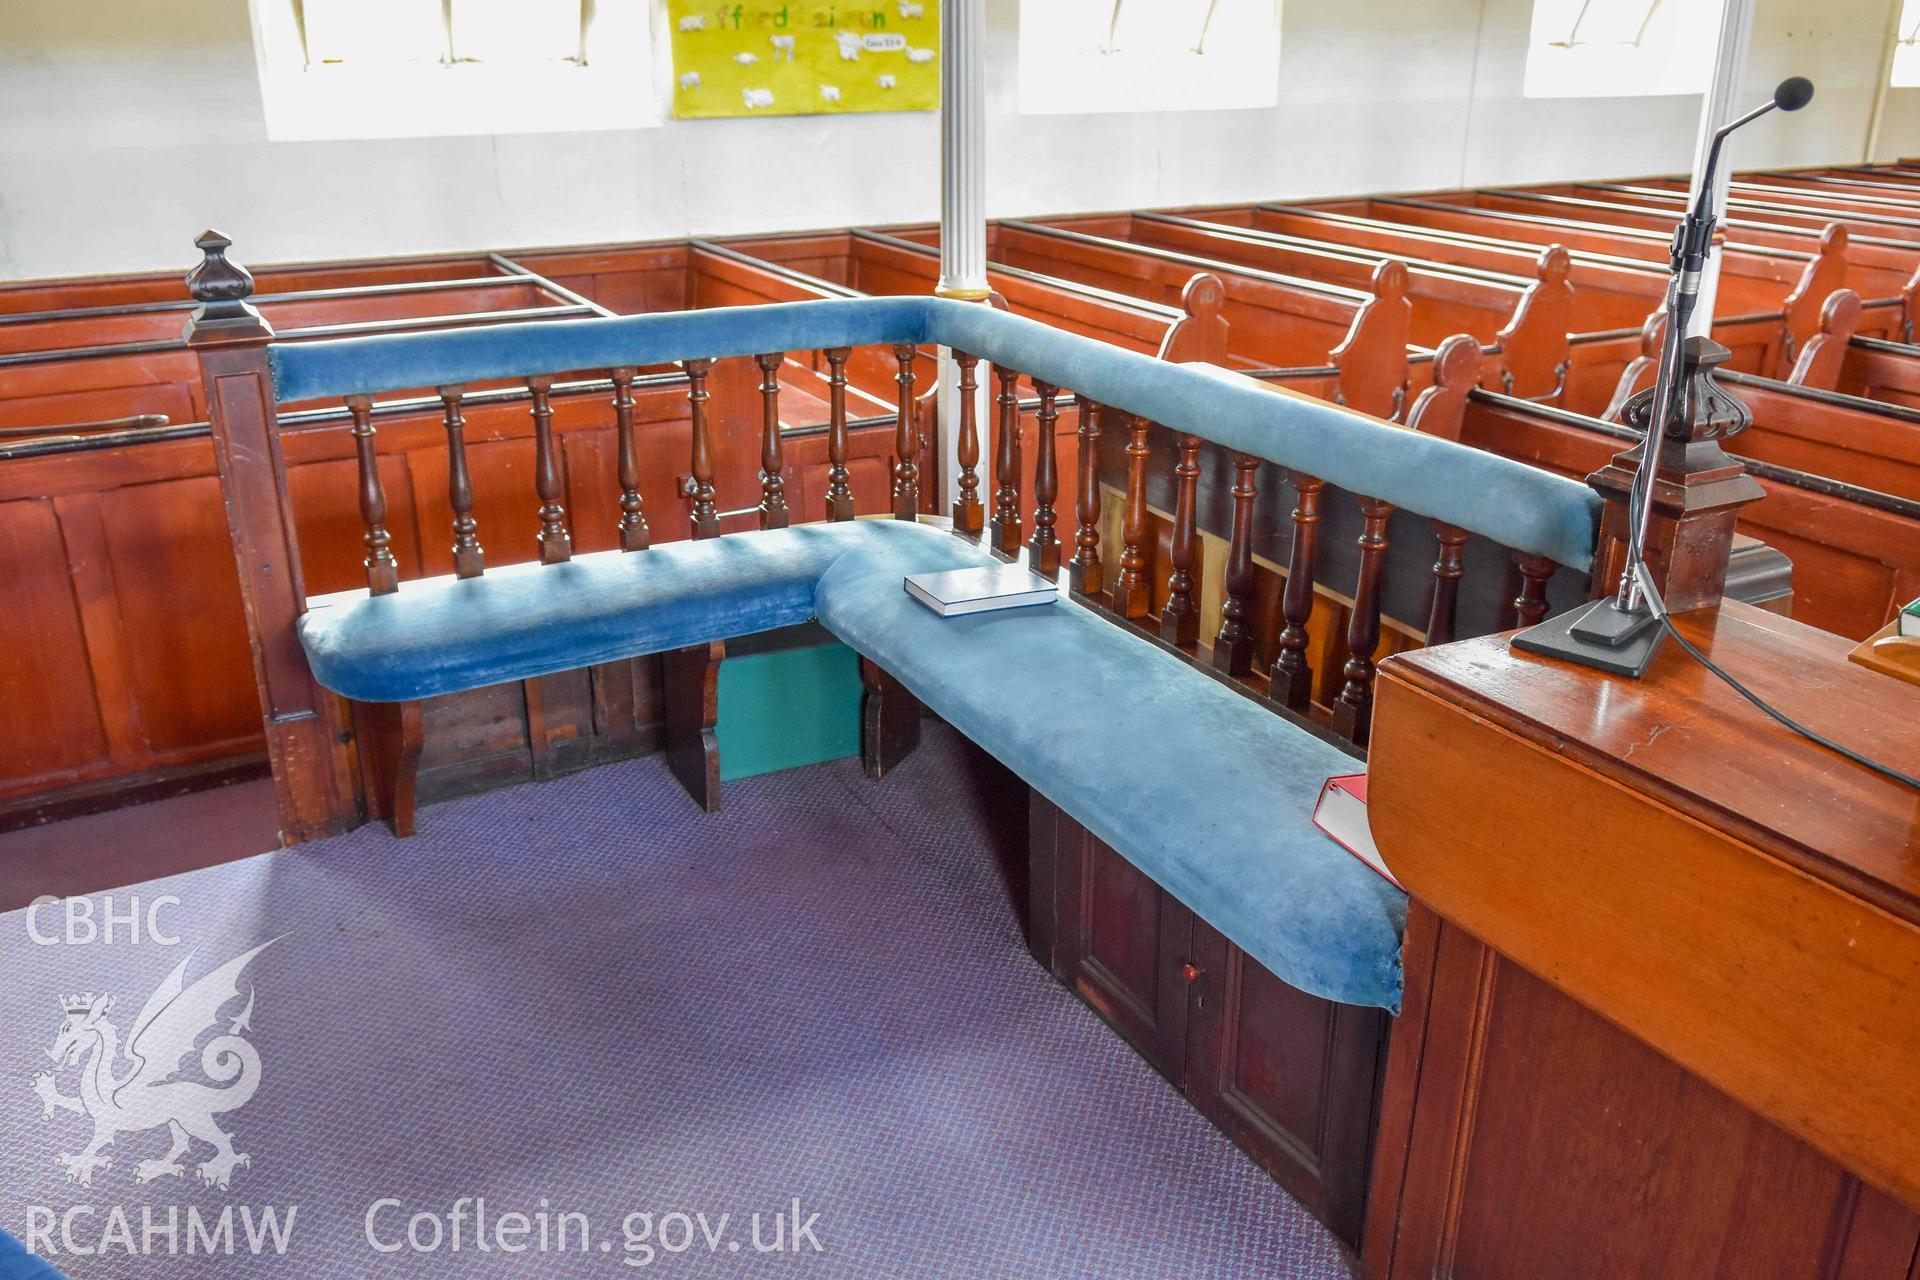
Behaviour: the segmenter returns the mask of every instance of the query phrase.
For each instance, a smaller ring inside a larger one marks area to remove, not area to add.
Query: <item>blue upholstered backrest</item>
[[[1586,486],[1509,459],[1417,433],[1330,404],[1286,395],[1221,371],[1167,363],[981,305],[933,297],[817,301],[282,344],[270,348],[278,400],[287,402],[690,359],[908,342],[949,346],[1086,396],[1092,400],[1480,534],[1509,547],[1585,571],[1591,566],[1601,502]]]

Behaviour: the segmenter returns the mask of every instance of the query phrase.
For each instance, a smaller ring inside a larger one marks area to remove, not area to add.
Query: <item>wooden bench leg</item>
[[[422,706],[418,701],[394,703],[351,703],[364,789],[373,817],[386,821],[396,837],[411,837],[416,831],[416,797],[418,766],[424,737]]]
[[[718,675],[725,652],[725,643],[718,641],[667,652],[663,659],[667,766],[704,810],[715,813],[721,809],[719,754],[715,732],[718,710]]]
[[[862,761],[867,777],[877,780],[905,759],[919,743],[922,708],[920,703],[903,685],[877,665],[863,657],[860,664],[864,691],[862,702]]]

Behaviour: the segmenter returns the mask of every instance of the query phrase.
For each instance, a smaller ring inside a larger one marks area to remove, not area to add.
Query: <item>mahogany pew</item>
[[[1847,394],[1897,406],[1920,407],[1920,346],[1857,334],[1850,342],[1835,389]]]
[[[207,425],[200,423],[78,440],[0,443],[0,574],[10,603],[0,614],[0,639],[19,678],[0,708],[0,827],[260,772],[264,761],[257,697],[250,683],[228,678],[251,663]],[[496,782],[554,743],[556,752],[651,751],[657,739],[658,691],[626,672],[592,676],[569,699],[529,711],[522,690],[507,690],[482,705],[436,707],[422,777],[426,795],[452,794]],[[306,579],[319,591],[345,589],[361,580],[350,419],[340,409],[287,414],[281,432]],[[407,575],[447,570],[445,435],[440,404],[416,400],[380,406],[374,414],[393,556]],[[532,558],[537,521],[522,496],[533,449],[525,396],[470,396],[465,417],[476,505],[501,560]],[[552,401],[582,546],[607,545],[617,516],[607,505],[616,450],[603,394],[566,390]],[[637,413],[653,451],[680,458],[686,436],[684,379],[668,375],[636,388]],[[652,467],[642,478],[648,509],[665,514],[682,505],[670,470]]]
[[[497,268],[487,254],[455,254],[385,259],[307,263],[262,267],[255,276],[264,294],[455,281],[493,274]],[[191,308],[192,303],[179,270],[95,277],[0,282],[0,314],[93,308],[117,311],[144,307]]]
[[[1859,640],[1881,628],[1899,606],[1920,595],[1920,502],[1798,471],[1755,458],[1746,464],[1767,497],[1740,510],[1739,529],[1789,557],[1793,563],[1793,617],[1814,626]],[[1638,438],[1628,427],[1476,389],[1465,410],[1463,441],[1570,477],[1585,476],[1605,466],[1624,442]],[[1742,437],[1735,436],[1729,449],[1738,450]]]
[[[1559,241],[1552,229],[1485,228],[1480,232],[1438,230],[1375,218],[1279,205],[1258,205],[1247,211],[1250,232],[1300,236],[1466,266],[1513,272],[1531,271],[1542,250]],[[1570,247],[1569,280],[1583,309],[1594,295],[1618,295],[1607,314],[1623,317],[1619,323],[1637,323],[1664,302],[1667,269],[1660,242],[1587,237],[1594,248]],[[1784,251],[1768,251],[1757,256],[1733,245],[1725,247],[1720,290],[1716,297],[1716,314],[1731,316],[1780,308],[1803,274],[1804,254],[1786,258]],[[1615,327],[1612,323],[1581,325],[1586,329]],[[1629,309],[1640,308],[1639,319],[1627,318]]]
[[[1736,175],[1745,180],[1812,191],[1824,190],[1896,197],[1911,200],[1917,195],[1915,176],[1896,167],[1882,167],[1859,165],[1752,171]]]
[[[711,244],[696,241],[696,251],[722,259],[732,287],[724,296],[728,302],[802,300],[806,295],[856,297],[883,294],[925,296],[937,282],[937,264],[910,245],[851,232],[754,238]],[[990,269],[989,281],[1009,309],[1066,330],[1146,353],[1157,353],[1201,319],[1186,311],[998,267]],[[1032,492],[1039,458],[1037,401],[1021,401],[1008,465],[1020,472],[1023,491]],[[1072,468],[1078,445],[1078,416],[1071,409],[1055,418],[1051,441],[1062,466]],[[734,291],[753,282],[783,281],[788,288],[748,294]],[[989,454],[987,491],[1001,485],[1001,458]],[[796,381],[791,367],[783,375],[783,384]],[[932,387],[933,371],[930,365],[922,384]],[[833,274],[824,277],[810,274],[805,267]],[[931,475],[932,458],[924,460]]]
[[[93,308],[0,316],[0,427],[59,427],[75,421],[149,414],[189,423],[205,417],[205,403],[179,331],[185,311],[171,303],[128,310]],[[284,324],[288,340],[310,340],[355,334],[570,317],[597,313],[592,304],[564,296],[534,280],[504,274],[496,278],[298,292],[263,298],[266,313]]]
[[[815,278],[844,290],[841,296],[924,296],[938,281],[937,254],[929,255],[923,246],[892,236],[855,230],[844,232],[730,239],[721,245],[775,268],[823,273]],[[1146,353],[1157,351],[1170,329],[1184,318],[1175,289],[1171,302],[1087,285],[1078,281],[1021,270],[997,262],[989,264],[989,284],[1015,311],[1071,332]],[[1183,288],[1193,272],[1180,282]]]
[[[0,439],[0,522],[18,533],[5,544],[7,582],[20,604],[8,647],[53,705],[28,705],[0,760],[0,827],[217,781],[262,767],[254,695],[217,682],[216,673],[248,661],[231,556],[226,553],[199,378],[185,349],[132,354],[89,351],[64,360],[44,351],[0,367],[0,387],[40,397],[20,410],[35,435],[149,407],[171,421],[73,439]],[[420,787],[427,798],[657,745],[660,708],[657,663],[588,674],[547,687],[498,690],[429,707]],[[443,408],[430,393],[374,410],[399,570],[408,575],[448,569],[446,482]],[[317,592],[345,588],[360,576],[335,533],[358,526],[351,483],[337,482],[352,466],[351,419],[337,406],[285,415],[283,431],[309,580]],[[467,463],[489,555],[498,564],[533,558],[538,524],[524,499],[533,452],[526,388],[465,396]],[[603,546],[618,519],[614,418],[605,391],[556,389],[551,403],[579,546]],[[636,415],[643,442],[639,491],[660,540],[683,536],[688,426],[684,375],[673,369],[636,383]],[[714,417],[749,426],[716,439],[715,492],[725,528],[752,524],[761,494],[761,373],[748,362],[722,362],[711,378]],[[782,476],[790,509],[816,519],[827,510],[829,372],[793,365],[781,374]],[[579,256],[551,255],[578,285],[597,285],[594,265],[624,303],[636,278],[651,278],[658,299],[677,301],[721,284],[683,245]],[[862,390],[849,367],[845,459],[857,514],[886,511],[896,425],[891,404]],[[763,275],[756,300],[793,295],[791,283]],[[46,737],[33,724],[56,726],[53,750],[26,747]],[[189,679],[170,679],[167,663],[193,669]]]
[[[1716,305],[1715,337],[1733,352],[1732,367],[1784,377],[1790,373],[1801,347],[1818,331],[1822,306],[1831,294],[1851,282],[1886,292],[1863,310],[1860,326],[1867,333],[1900,333],[1911,321],[1916,280],[1910,263],[1899,272],[1849,269],[1853,242],[1842,228],[1830,228],[1819,237],[1818,252],[1811,255],[1772,250],[1728,255],[1728,285]],[[1503,234],[1518,226],[1527,234],[1566,240],[1577,253],[1610,250],[1664,264],[1668,234],[1650,231],[1635,231],[1530,214],[1492,214],[1441,201],[1377,197],[1361,201],[1320,202],[1309,207],[1264,206],[1244,211],[1247,218],[1274,216],[1293,219],[1322,216],[1358,221],[1360,208],[1378,213],[1378,219],[1436,234]],[[1568,406],[1599,413],[1621,371],[1637,352],[1633,327],[1604,333],[1575,333]]]
[[[1855,232],[1899,240],[1920,240],[1920,223],[1912,209],[1896,201],[1799,192],[1737,181],[1730,183],[1729,211],[1763,221],[1776,221],[1788,226],[1820,228],[1838,222]],[[1650,179],[1632,183],[1585,183],[1572,185],[1570,194],[1596,193],[1602,198],[1648,207],[1685,209],[1686,184],[1677,179]]]
[[[1192,256],[1146,250],[1120,242],[1009,221],[989,227],[989,255],[997,265],[1084,287],[1170,305],[1196,272],[1217,275],[1228,285],[1225,312],[1233,333],[1229,362],[1241,368],[1301,367],[1325,364],[1328,352],[1350,332],[1355,316],[1371,296],[1370,291],[1291,278]],[[932,262],[939,234],[932,228],[906,228],[893,238],[901,243],[916,243],[921,257]]]
[[[1572,249],[1586,248],[1665,263],[1674,217],[1602,202],[1489,191],[1474,194],[1464,202],[1435,193],[1422,197],[1382,196],[1344,201],[1302,203],[1300,209],[1357,215],[1424,227],[1493,235],[1548,236]],[[1755,275],[1791,285],[1804,274],[1806,258],[1822,250],[1825,234],[1754,225],[1737,219],[1725,225],[1729,239],[1722,269],[1729,276]],[[1898,295],[1920,261],[1912,245],[1849,233],[1844,242],[1846,268],[1841,282],[1875,303]]]
[[[1614,192],[1599,192],[1578,196],[1524,190],[1488,189],[1428,196],[1430,201],[1497,212],[1542,213],[1625,227],[1655,229],[1665,236],[1681,215],[1682,203],[1656,194],[1650,198]],[[1846,225],[1846,219],[1755,212],[1735,207],[1721,224],[1729,236],[1750,244],[1784,248],[1811,248],[1830,224]],[[1856,246],[1861,259],[1879,265],[1910,268],[1920,241],[1887,233],[1895,228],[1880,223],[1862,226],[1848,226],[1850,247]]]
[[[1722,374],[1719,380],[1753,413],[1753,426],[1727,443],[1730,452],[1868,490],[1873,490],[1920,502],[1920,409],[1738,373]]]
[[[1148,296],[1186,296],[1194,278],[1219,280],[1227,320],[1227,356],[1184,345],[1172,353],[1174,359],[1204,359],[1228,365],[1306,394],[1391,419],[1398,418],[1421,387],[1416,359],[1421,349],[1409,345],[1411,307],[1406,295],[1407,272],[1397,261],[1375,265],[1367,294],[1340,288],[1342,299],[1360,298],[1336,344],[1323,352],[1317,344],[1330,336],[1337,316],[1326,309],[1333,286],[1306,285],[1228,266],[1222,269],[1238,283],[1239,295],[1229,293],[1217,272],[1207,271],[1180,284],[1181,255],[1131,253],[1122,243],[1077,245],[1080,255],[1102,259],[1090,265],[1071,259],[1046,261],[1057,275],[989,264],[990,268],[1108,294],[1107,284],[1122,284]],[[1520,348],[1533,353],[1534,378],[1550,386],[1552,343],[1530,339],[1553,328],[1538,314]],[[884,239],[915,250],[928,265],[936,256],[937,228],[908,228]],[[996,225],[989,228],[990,254],[1006,230]],[[1105,267],[1118,269],[1120,280],[1102,274]],[[1319,327],[1302,336],[1302,322]],[[882,239],[877,233],[855,233],[866,239]],[[1271,363],[1275,358],[1295,360],[1290,364]],[[1198,260],[1187,265],[1221,266]]]

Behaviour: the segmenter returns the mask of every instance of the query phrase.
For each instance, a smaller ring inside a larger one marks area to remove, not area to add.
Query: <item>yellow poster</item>
[[[896,0],[864,4],[812,0],[782,3],[719,3],[714,0],[668,0],[672,44],[674,117],[685,118],[929,110],[939,107],[940,0]]]

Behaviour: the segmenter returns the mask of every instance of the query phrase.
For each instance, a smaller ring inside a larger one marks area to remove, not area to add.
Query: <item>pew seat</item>
[[[660,546],[640,556],[596,552],[559,565],[504,567],[477,578],[412,581],[395,594],[322,597],[301,620],[300,637],[319,683],[356,702],[393,704],[817,620],[1286,982],[1328,1000],[1398,1010],[1405,896],[1312,827],[1311,811],[1323,778],[1354,769],[1349,755],[1148,641],[1072,602],[944,620],[919,606],[901,588],[904,574],[993,562],[986,550],[933,526],[888,519],[798,526]]]

